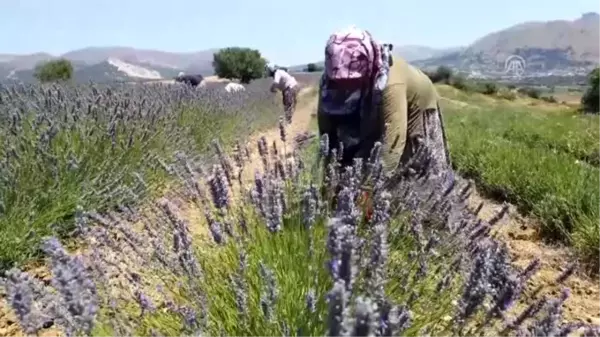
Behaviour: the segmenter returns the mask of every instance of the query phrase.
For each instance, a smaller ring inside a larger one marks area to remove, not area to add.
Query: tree
[[[518,91],[519,93],[524,94],[531,98],[536,99],[540,99],[541,95],[540,89],[539,91],[538,89],[531,87],[521,87],[523,88],[519,88]]]
[[[465,77],[460,75],[451,75],[448,79],[444,79],[443,82],[451,85],[457,89],[465,91],[469,91],[472,89],[470,85]]]
[[[307,66],[307,72],[314,72],[318,71],[318,68],[316,64],[314,63],[308,63]]]
[[[67,81],[71,79],[73,75],[73,67],[70,61],[63,59],[59,59],[46,62],[38,65],[34,73],[35,78],[42,82]]]
[[[493,95],[497,94],[498,90],[498,88],[496,84],[492,82],[487,82],[483,84],[481,88],[481,93],[485,94],[486,95]]]
[[[450,84],[450,81],[453,76],[453,71],[449,67],[443,66],[439,66],[436,71],[432,74],[428,74],[432,82],[437,83],[441,82],[446,84]]]
[[[215,72],[219,77],[229,79],[239,79],[241,83],[247,84],[252,80],[262,77],[264,73],[266,62],[258,50],[248,48],[235,47],[231,47],[223,49],[213,55],[213,65]]]
[[[599,95],[600,87],[600,68],[595,68],[588,76],[589,86],[588,88],[582,97],[581,102],[583,112],[592,113],[600,113],[600,93]]]

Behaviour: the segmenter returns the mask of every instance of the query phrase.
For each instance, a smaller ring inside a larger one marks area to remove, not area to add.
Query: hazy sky
[[[499,30],[520,22],[534,20],[575,19],[585,12],[600,11],[598,0],[457,0],[453,1],[433,0],[308,0],[298,1],[280,0],[109,0],[0,0],[0,53],[29,53],[41,51],[57,54],[88,46],[127,46],[179,52],[238,45],[256,48],[271,61],[281,64],[295,64],[322,59],[324,44],[332,31],[353,24],[369,29],[377,39],[389,40],[397,45],[415,44],[439,47],[465,45],[487,33]]]

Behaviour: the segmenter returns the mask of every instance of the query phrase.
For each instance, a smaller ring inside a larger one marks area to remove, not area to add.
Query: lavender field
[[[0,335],[33,334],[43,335],[236,336],[305,336],[309,335],[356,336],[565,336],[576,331],[586,336],[600,336],[598,326],[563,320],[562,305],[570,294],[568,287],[552,296],[529,285],[541,262],[536,259],[523,269],[513,267],[506,246],[489,235],[495,226],[500,226],[508,207],[486,222],[465,204],[474,187],[449,172],[438,176],[401,169],[392,177],[383,176],[379,147],[374,148],[368,162],[355,161],[353,167],[341,168],[335,161],[325,166],[321,157],[330,147],[326,138],[299,144],[286,125],[277,123],[282,110],[278,97],[270,95],[265,82],[255,81],[245,92],[227,95],[220,89],[189,90],[177,86],[71,87],[54,86],[0,87],[1,148],[0,221],[0,256],[4,302],[0,319]],[[263,137],[248,146],[244,140],[253,133],[278,126],[279,141]],[[574,263],[552,282],[560,286],[574,272]],[[252,182],[243,180],[244,173],[255,176]],[[426,160],[428,153],[421,153],[418,160]]]

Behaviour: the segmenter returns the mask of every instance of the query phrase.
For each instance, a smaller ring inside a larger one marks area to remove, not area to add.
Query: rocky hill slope
[[[69,59],[74,65],[74,76],[76,81],[84,82],[92,81],[99,82],[147,80],[169,79],[181,72],[209,75],[213,74],[212,62],[214,53],[219,50],[215,49],[189,53],[178,53],[122,47],[90,47],[69,52],[57,56],[44,53],[37,53],[29,55],[0,54],[0,82],[9,82],[13,81],[30,82],[35,80],[33,76],[35,66],[39,63],[59,58]]]
[[[599,13],[586,13],[574,20],[558,20],[543,22],[527,22],[515,25],[506,29],[488,34],[477,40],[463,50],[415,62],[419,66],[425,68],[431,68],[444,65],[474,73],[490,74],[499,73],[506,70],[507,64],[513,55],[517,55],[524,61],[525,71],[531,75],[562,75],[584,74],[599,63],[600,55],[600,18]]]

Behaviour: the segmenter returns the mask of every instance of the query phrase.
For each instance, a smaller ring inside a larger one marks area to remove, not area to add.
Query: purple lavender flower
[[[316,310],[316,302],[315,293],[314,289],[310,288],[306,296],[306,303],[307,309],[310,313],[314,313]]]
[[[287,138],[286,127],[285,119],[282,117],[280,117],[279,122],[279,126],[280,138],[283,143],[286,143]]]
[[[230,202],[227,177],[226,177],[222,168],[220,165],[213,165],[213,175],[209,179],[209,184],[214,205],[221,210],[228,209]]]
[[[36,297],[43,293],[43,286],[36,280],[32,278],[29,274],[21,272],[17,269],[13,268],[6,273],[5,287],[6,286],[8,302],[14,310],[21,326],[26,333],[33,334],[40,330],[47,321],[51,321],[51,314],[45,310],[39,310],[36,304]],[[41,301],[48,300],[52,301],[57,299],[52,298],[42,298]],[[43,294],[47,297],[49,295]]]
[[[278,297],[278,292],[277,283],[274,272],[261,262],[259,264],[260,269],[259,269],[261,277],[265,282],[264,292],[261,296],[261,307],[266,319],[269,320],[273,319],[273,313]]]
[[[349,326],[344,330],[351,331],[350,336],[374,336],[378,326],[379,316],[377,310],[377,305],[368,298],[364,298],[360,296],[356,298],[353,318],[348,324]]]
[[[72,257],[68,255],[60,243],[57,238],[49,238],[43,243],[42,250],[51,257],[53,275],[52,284],[54,288],[58,290],[67,308],[64,314],[68,317],[62,317],[65,323],[68,335],[79,331],[89,335],[94,325],[95,318],[99,308],[97,303],[99,303],[95,285],[82,261],[80,257]]]
[[[316,196],[313,192],[314,186],[311,185],[303,194],[302,207],[302,220],[304,225],[306,229],[311,229],[316,220],[317,205],[318,201],[316,200]]]
[[[208,226],[214,240],[217,244],[221,245],[225,244],[226,240],[224,235],[223,234],[221,223],[215,219],[213,215],[209,211],[205,211],[205,216],[207,220]]]
[[[343,281],[344,280],[339,280],[334,283],[333,287],[327,296],[328,306],[329,304],[327,326],[327,336],[341,336],[344,332],[344,317],[345,319],[349,298],[349,294]]]
[[[141,309],[141,316],[148,312],[152,312],[155,310],[155,306],[153,304],[150,298],[144,294],[141,290],[140,291],[139,289],[135,291],[135,297]]]

